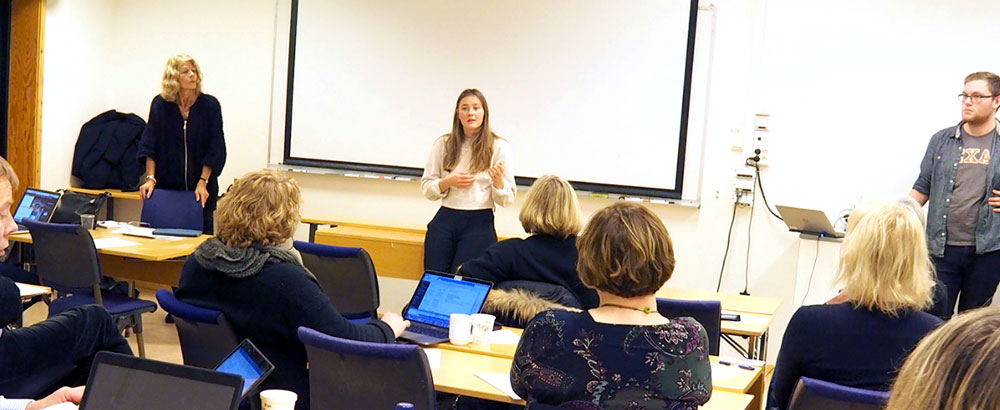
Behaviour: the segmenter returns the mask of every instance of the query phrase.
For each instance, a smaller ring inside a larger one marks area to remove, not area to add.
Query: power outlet
[[[747,166],[742,166],[735,169],[734,189],[735,199],[741,206],[747,207],[753,205],[753,192],[755,184],[755,171],[753,167]]]
[[[751,151],[760,159],[756,161],[757,166],[767,166],[768,150],[770,135],[770,130],[769,126],[770,120],[770,114],[758,113],[755,117],[755,122],[754,126],[753,139],[751,146]]]

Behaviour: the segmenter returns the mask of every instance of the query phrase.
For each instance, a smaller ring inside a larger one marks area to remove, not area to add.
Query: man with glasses
[[[946,288],[947,300],[935,300],[934,312],[944,319],[950,318],[957,304],[959,312],[989,305],[1000,280],[1000,213],[1000,161],[991,161],[991,154],[999,148],[996,113],[1000,105],[1000,77],[991,72],[975,72],[966,77],[963,92],[958,95],[962,118],[958,125],[946,128],[936,133],[931,139],[920,166],[920,173],[910,192],[911,196],[923,205],[929,201],[926,233],[929,251],[935,263],[938,279]]]

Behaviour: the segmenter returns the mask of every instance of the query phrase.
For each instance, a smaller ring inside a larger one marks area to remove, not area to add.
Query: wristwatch
[[[153,175],[146,175],[145,178],[146,181],[152,181],[155,185],[157,182]]]

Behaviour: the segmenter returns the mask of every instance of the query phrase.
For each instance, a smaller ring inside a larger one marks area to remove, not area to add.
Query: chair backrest
[[[391,409],[401,402],[412,403],[415,410],[433,410],[435,406],[434,386],[427,358],[417,345],[372,343],[343,339],[327,335],[306,327],[298,327],[298,336],[305,346],[308,357],[311,409],[328,409],[335,403],[337,408],[368,409]]]
[[[380,303],[377,275],[370,255],[363,248],[343,247],[305,242],[295,241],[294,246],[300,253],[304,264],[317,278],[323,291],[337,310],[347,318],[366,316],[374,319]]]
[[[43,283],[61,291],[89,293],[93,292],[99,304],[101,301],[99,288],[102,277],[99,259],[93,239],[88,230],[79,224],[57,224],[33,221],[22,221],[31,234],[38,269],[37,274]]]
[[[882,409],[889,399],[889,392],[876,391],[844,386],[833,383],[806,377],[801,377],[797,383],[789,403],[788,410],[875,410]]]
[[[156,298],[161,307],[173,316],[181,346],[184,364],[199,367],[213,369],[241,342],[222,312],[189,304],[178,300],[172,292],[165,289],[156,291]]]
[[[705,329],[709,339],[709,354],[718,356],[720,347],[721,327],[721,303],[717,301],[679,300],[680,299],[657,298],[657,308],[660,314],[668,318],[687,317],[691,317],[700,323]]]
[[[203,231],[203,210],[200,203],[196,201],[193,191],[178,191],[162,189],[155,189],[151,197],[143,200],[140,220],[155,228],[177,228]]]

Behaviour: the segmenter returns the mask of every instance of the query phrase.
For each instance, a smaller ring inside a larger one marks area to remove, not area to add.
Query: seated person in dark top
[[[537,315],[527,326],[515,353],[511,370],[511,381],[514,391],[530,403],[567,406],[580,409],[694,409],[708,401],[712,391],[707,335],[701,324],[690,318],[668,319],[658,314],[655,293],[670,277],[675,265],[672,242],[666,229],[658,217],[641,205],[629,202],[620,202],[599,211],[594,215],[577,242],[579,253],[578,269],[583,283],[597,290],[601,306],[581,312],[549,310]]]
[[[95,304],[71,309],[36,324],[11,330],[7,326],[20,321],[22,314],[22,307],[19,289],[13,281],[0,275],[0,394],[9,398],[40,398],[65,385],[79,385],[85,383],[96,352],[107,350],[130,355],[132,351],[105,309]],[[18,186],[18,179],[12,168],[4,159],[0,157],[0,256],[7,247],[9,234],[17,229],[10,212],[13,190]],[[35,408],[25,400],[7,405]],[[39,403],[55,404],[59,401],[47,400]]]
[[[886,391],[905,357],[924,335],[940,325],[941,320],[923,310],[931,305],[935,283],[922,224],[912,209],[901,203],[876,203],[855,211],[850,218],[851,226],[843,243],[837,280],[843,287],[844,303],[800,307],[791,318],[780,349],[768,398],[768,408],[785,409],[799,377],[805,376],[851,387]]]
[[[548,307],[596,308],[599,302],[596,291],[583,285],[576,270],[577,257],[576,236],[581,227],[579,204],[574,190],[568,182],[558,176],[546,175],[536,179],[527,195],[519,215],[522,226],[531,236],[526,239],[515,238],[502,241],[489,247],[482,256],[461,265],[459,274],[494,282],[495,286],[484,306],[484,312],[496,314],[501,322],[509,326],[522,327],[533,317]]]
[[[234,327],[239,337],[249,338],[275,365],[275,370],[262,384],[262,390],[275,388],[295,391],[298,395],[296,409],[309,410],[309,383],[305,348],[297,337],[297,327],[306,326],[336,337],[373,342],[391,343],[410,324],[395,313],[387,312],[382,318],[362,325],[352,324],[336,311],[312,274],[304,268],[297,254],[290,250],[287,245],[300,221],[299,210],[301,199],[299,187],[294,180],[275,171],[266,170],[250,173],[237,180],[219,203],[215,218],[218,236],[205,241],[185,263],[176,293],[178,299],[194,305],[220,310]]]

